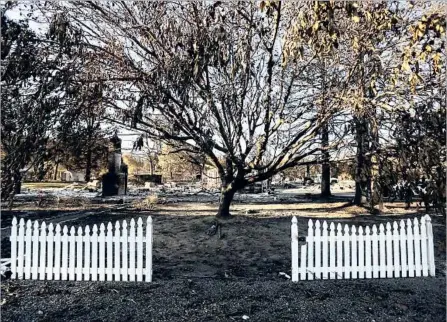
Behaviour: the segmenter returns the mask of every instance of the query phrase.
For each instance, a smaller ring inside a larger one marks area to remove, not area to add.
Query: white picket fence
[[[12,221],[11,238],[11,278],[16,279],[62,280],[123,281],[152,281],[152,242],[153,238],[152,217],[147,218],[145,233],[143,231],[143,221],[140,217],[137,221],[131,219],[129,228],[124,220],[121,225],[117,220],[113,231],[112,223],[108,222],[107,229],[103,223],[99,227],[95,224],[92,229],[87,225],[84,230],[79,226],[76,233],[75,227],[62,227],[58,223],[55,228],[51,222],[47,227],[45,222],[40,223],[28,220],[26,226],[23,217],[18,224],[15,216]]]
[[[402,277],[435,276],[435,269],[433,235],[431,219],[427,214],[419,221],[415,217],[413,221],[409,219],[384,225],[380,224],[378,230],[376,225],[365,228],[345,225],[343,229],[340,222],[336,227],[333,222],[329,226],[325,220],[321,226],[320,221],[316,220],[315,225],[311,219],[308,223],[308,234],[305,245],[302,245],[299,253],[297,218],[293,216],[291,229],[292,245],[292,281],[322,279],[392,278]]]

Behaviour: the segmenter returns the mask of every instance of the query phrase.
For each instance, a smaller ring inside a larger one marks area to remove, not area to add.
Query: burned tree
[[[71,2],[60,8],[69,15],[72,22],[85,29],[85,40],[97,54],[96,81],[113,83],[118,90],[107,102],[118,111],[113,121],[145,131],[150,138],[180,144],[185,152],[205,154],[218,170],[221,181],[221,201],[218,216],[230,216],[229,208],[236,191],[251,183],[264,180],[283,170],[302,163],[304,159],[317,153],[321,149],[316,139],[320,128],[334,111],[328,109],[324,114],[313,107],[309,93],[301,78],[312,57],[283,63],[283,54],[280,42],[286,20],[283,20],[281,3],[277,3],[269,14],[262,13],[255,4],[241,3],[178,3],[174,2],[152,3],[137,2],[133,3]]]

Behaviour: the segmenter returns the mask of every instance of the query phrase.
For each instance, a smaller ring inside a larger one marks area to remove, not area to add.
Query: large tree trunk
[[[237,190],[233,187],[224,187],[223,185],[221,192],[219,208],[216,216],[221,217],[227,218],[231,216],[230,211],[230,206],[234,196]]]
[[[327,148],[329,144],[329,133],[327,123],[322,129],[322,145],[323,149],[324,149],[322,153],[323,155],[322,172],[321,183],[321,197],[327,197],[331,196],[330,185],[330,175],[331,177],[330,169],[329,156],[329,152]]]
[[[149,164],[150,162],[150,175],[154,175],[154,165],[152,160],[150,158]]]
[[[357,118],[354,119],[357,145],[356,163],[355,182],[355,194],[353,203],[356,205],[362,205],[363,201],[363,193],[365,190],[367,181],[366,178],[367,166],[365,157],[366,149],[365,149],[367,138],[367,133],[366,122]]]
[[[54,174],[53,180],[57,180],[58,169],[59,163],[60,162],[56,162],[56,164]]]
[[[86,165],[85,180],[87,182],[89,182],[91,178],[92,160],[92,152],[90,148],[88,148],[87,155]]]

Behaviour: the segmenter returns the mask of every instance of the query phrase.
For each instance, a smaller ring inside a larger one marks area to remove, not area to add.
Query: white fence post
[[[67,280],[68,266],[68,228],[65,224],[63,228],[62,245],[62,259],[61,276],[61,280]]]
[[[359,278],[357,274],[359,265],[357,261],[357,242],[358,238],[357,235],[356,228],[353,224],[351,227],[351,264],[351,278],[355,279]]]
[[[370,242],[369,245],[369,252],[365,251],[364,242],[364,232],[362,226],[360,226],[358,232],[358,263],[359,261],[358,268],[358,275],[360,279],[364,279],[365,277],[365,257],[369,257],[369,259],[371,255],[370,250]]]
[[[399,249],[400,251],[399,242],[399,236],[400,238],[397,221],[396,223],[396,220],[393,224],[393,247],[394,271],[394,277],[400,277],[401,264],[400,261],[400,254]]]
[[[115,260],[114,271],[114,280],[116,281],[120,281],[121,279],[121,266],[120,262],[121,258],[121,251],[120,247],[121,243],[120,238],[121,238],[120,233],[120,225],[118,221],[117,220],[115,224],[114,241],[115,246],[114,251]]]
[[[428,276],[428,262],[427,235],[426,224],[426,220],[425,216],[421,218],[421,246],[422,266],[422,275],[424,276]]]
[[[92,244],[92,248],[91,278],[92,281],[97,281],[98,279],[98,228],[96,224],[94,224],[92,230],[92,234],[91,238]]]
[[[415,219],[414,217],[414,226],[413,224],[414,232],[414,239],[415,255],[414,253],[415,261],[415,275],[418,277],[422,276],[421,275],[421,251],[420,244],[421,246],[420,237],[419,226],[419,222],[416,217]]]
[[[85,256],[83,253],[83,240],[84,240],[83,236],[82,227],[78,227],[76,239],[76,244],[77,248],[76,253],[76,280],[79,281],[83,279],[83,259]]]
[[[321,228],[319,220],[316,220],[315,227],[315,266],[314,273],[315,271],[314,277],[317,279],[321,279]]]
[[[426,215],[426,225],[428,242],[427,245],[428,258],[429,274],[431,276],[435,276],[435,265],[434,250],[433,233],[431,219],[429,215]]]
[[[387,278],[392,278],[393,276],[393,249],[392,245],[393,239],[391,228],[391,224],[388,222],[386,225],[386,274]]]
[[[88,224],[85,228],[84,243],[85,247],[84,266],[83,272],[84,276],[84,280],[90,281],[90,269],[91,263],[90,258],[91,254],[90,249],[91,251],[91,243],[90,228]]]
[[[323,244],[323,267],[322,271],[323,275],[322,278],[324,279],[328,279],[329,272],[329,268],[328,264],[329,260],[328,247],[328,225],[326,221],[324,221],[322,226],[323,228],[322,240]]]
[[[145,281],[152,282],[152,252],[153,234],[152,219],[150,216],[147,218],[146,233],[146,277]]]
[[[379,241],[378,230],[376,225],[373,225],[372,230],[371,241],[372,239],[372,250],[373,270],[373,278],[379,278],[379,267],[380,269],[379,262],[379,248],[378,250],[379,245]]]
[[[76,254],[75,256],[76,247],[75,249],[76,243],[75,229],[73,226],[70,228],[69,247],[69,267],[68,271],[69,275],[69,280],[75,280],[75,264]]]
[[[34,223],[33,228],[32,249],[32,275],[31,279],[38,279],[38,265],[39,245],[39,224],[37,220]]]
[[[113,228],[112,224],[110,221],[107,225],[107,236],[106,240],[107,248],[107,259],[106,280],[108,281],[112,281],[113,279],[113,231],[112,233]]]
[[[413,231],[412,224],[410,219],[407,219],[407,234],[408,254],[408,276],[410,277],[414,277],[415,272],[414,259],[414,244]]]
[[[25,265],[25,270],[24,268],[25,274],[25,279],[30,279],[31,277],[31,265],[32,245],[32,225],[31,220],[28,220],[26,224],[26,244]]]
[[[313,234],[314,236],[313,225],[313,221],[309,218],[308,225],[308,232],[307,245],[308,249],[307,251],[308,255],[307,262],[307,274],[308,280],[313,280],[315,272],[314,267],[314,239]]]
[[[46,262],[45,264],[46,256],[46,223],[42,222],[39,239],[40,239],[39,268],[39,279],[41,280],[45,280],[45,274]]]
[[[141,217],[139,217],[137,223],[137,271],[136,273],[137,277],[137,281],[143,281],[143,222]]]
[[[291,249],[292,269],[291,267],[292,273],[292,281],[294,282],[299,281],[299,266],[298,268],[299,260],[298,239],[298,232],[297,219],[295,216],[292,218],[291,233]]]
[[[330,226],[329,241],[329,262],[330,272],[329,276],[332,280],[336,278],[336,259],[335,254],[336,245],[335,226],[334,222],[331,222]]]
[[[129,266],[129,280],[131,281],[135,281],[135,241],[136,243],[135,236],[135,221],[133,217],[130,222],[130,232],[129,245],[130,243],[129,252],[130,261]]]
[[[55,256],[54,271],[54,279],[56,280],[60,280],[61,278],[61,243],[61,228],[60,224],[57,224],[55,230],[55,251],[54,258]]]
[[[122,236],[122,251],[123,249],[122,256],[122,280],[124,281],[128,281],[128,236],[127,223],[124,219],[123,223]]]
[[[54,227],[52,223],[50,223],[48,227],[48,234],[47,239],[48,247],[47,268],[47,279],[49,280],[53,280],[53,272],[54,262],[53,264],[54,256],[54,251],[53,253],[54,247],[53,248],[54,240]]]
[[[99,281],[105,281],[105,227],[104,223],[100,223],[100,228],[99,241],[98,239],[99,245],[99,266],[98,270],[99,276]]]
[[[337,276],[337,279],[342,279],[343,277],[343,260],[342,256],[343,248],[343,238],[342,227],[340,223],[338,223],[337,228],[336,241],[337,241],[336,245],[337,251],[337,268],[336,272]]]
[[[24,268],[25,262],[24,263],[25,257],[25,222],[23,218],[21,218],[19,222],[18,243],[18,248],[17,261],[18,259],[17,268],[17,275],[15,274],[13,272],[13,276],[15,275],[19,279],[23,279]]]
[[[11,233],[10,237],[11,245],[11,270],[12,274],[11,277],[12,279],[16,279],[17,275],[17,240],[18,242],[17,233],[17,221],[16,217],[13,217],[12,222]],[[19,235],[19,238],[22,239],[22,236]],[[19,262],[19,266],[21,266],[20,264]]]
[[[401,261],[400,259],[401,267],[401,276],[403,277],[407,277],[407,272],[408,268],[407,263],[407,237],[405,229],[405,223],[402,219],[400,222],[400,247]]]
[[[344,279],[349,279],[350,277],[350,252],[349,248],[350,240],[349,228],[347,224],[345,224],[344,229],[343,242],[344,240]]]
[[[379,256],[380,260],[379,265],[379,273],[380,278],[385,278],[386,276],[386,240],[385,229],[383,224],[379,224]]]

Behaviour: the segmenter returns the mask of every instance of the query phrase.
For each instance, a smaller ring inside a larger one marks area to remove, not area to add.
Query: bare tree
[[[97,54],[98,69],[91,81],[102,81],[116,84],[116,91],[109,96],[109,104],[118,111],[113,121],[124,124],[131,123],[133,127],[146,133],[150,138],[181,144],[184,151],[206,155],[218,170],[221,180],[221,202],[217,216],[228,216],[231,202],[236,191],[251,183],[264,180],[286,169],[306,162],[305,158],[319,154],[320,147],[316,135],[334,111],[329,109],[323,113],[311,104],[312,95],[301,78],[313,57],[309,55],[293,62],[283,63],[283,53],[280,41],[285,27],[289,23],[282,14],[282,6],[279,2],[270,14],[261,13],[255,4],[243,3],[164,2],[160,3],[130,2],[109,3],[99,2],[70,2],[60,7],[74,24],[83,30],[84,39]]]

